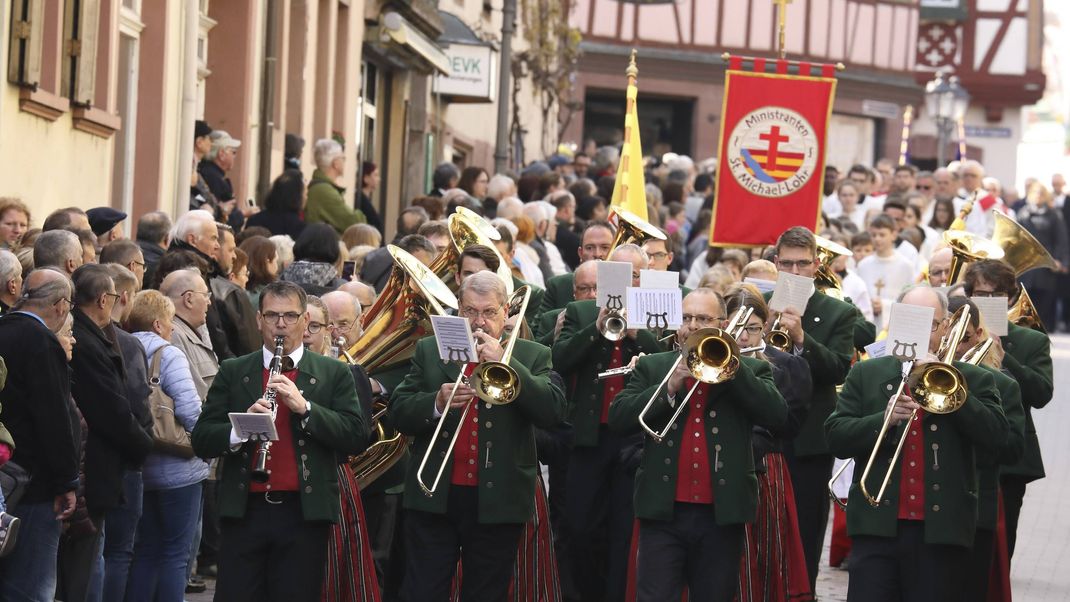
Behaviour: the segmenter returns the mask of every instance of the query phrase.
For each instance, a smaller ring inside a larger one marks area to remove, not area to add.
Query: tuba
[[[399,247],[387,245],[395,263],[394,269],[380,295],[361,320],[365,333],[348,349],[342,349],[342,355],[348,363],[360,363],[370,374],[390,369],[402,364],[411,358],[416,340],[430,332],[429,315],[446,313],[444,307],[457,308],[457,300],[451,290],[417,259]],[[402,456],[407,446],[406,437],[384,425],[382,418],[386,412],[386,404],[378,401],[373,409],[372,423],[376,440],[368,449],[356,456],[350,457],[348,463],[360,487],[364,488],[393,466]]]
[[[658,228],[633,213],[618,207],[613,207],[612,211],[618,216],[618,227],[611,247],[610,253],[619,246],[630,243],[640,245],[648,239],[666,240],[666,235]]]
[[[966,267],[969,263],[983,259],[1002,259],[1006,253],[1000,245],[993,241],[967,231],[947,229],[943,234],[943,240],[948,244],[952,251],[952,258],[947,281],[948,285],[957,283],[963,275]]]
[[[1017,299],[1013,305],[1008,309],[1008,320],[1012,323],[1018,326],[1034,330],[1046,334],[1048,334],[1027,291],[1024,286],[1019,285],[1020,291]]]
[[[838,257],[852,255],[851,251],[845,247],[826,238],[815,235],[817,246],[816,260],[818,265],[814,281],[815,288],[822,293],[842,301],[844,297],[842,289],[842,283],[839,277],[832,269],[831,264]]]
[[[1056,265],[1053,257],[1024,227],[1002,213],[994,213],[995,224],[992,241],[1004,250],[1003,261],[1010,265],[1014,270],[1017,277],[1033,269],[1042,268],[1055,269]]]
[[[458,207],[456,212],[448,217],[448,227],[452,244],[443,252],[436,257],[428,268],[455,292],[458,286],[454,277],[457,260],[463,250],[474,243],[488,247],[498,256],[499,262],[497,274],[505,284],[507,293],[511,294],[513,290],[512,274],[509,265],[501,255],[494,242],[500,239],[500,233],[484,218],[475,212],[463,207]]]

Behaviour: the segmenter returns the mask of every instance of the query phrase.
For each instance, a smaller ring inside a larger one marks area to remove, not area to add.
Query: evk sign
[[[448,96],[455,102],[493,102],[495,98],[496,64],[496,53],[492,47],[483,45],[451,44],[443,48],[449,59],[450,71],[449,76],[437,75],[433,85],[433,92]]]

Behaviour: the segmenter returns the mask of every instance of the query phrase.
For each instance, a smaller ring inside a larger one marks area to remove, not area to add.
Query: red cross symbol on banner
[[[768,152],[765,164],[766,169],[771,170],[776,170],[779,147],[781,143],[786,143],[791,139],[787,136],[781,135],[779,126],[772,126],[769,132],[759,135],[760,140],[768,142]]]

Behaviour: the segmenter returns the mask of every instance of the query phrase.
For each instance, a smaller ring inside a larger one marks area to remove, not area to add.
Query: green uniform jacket
[[[975,449],[998,451],[1006,440],[1008,424],[1001,408],[994,377],[982,368],[955,362],[967,382],[968,398],[959,410],[949,414],[924,416],[923,426],[925,465],[925,540],[927,544],[972,546],[978,516],[978,485],[975,467]],[[839,458],[855,458],[855,472],[848,498],[847,524],[849,536],[865,535],[895,537],[897,529],[900,469],[896,466],[879,508],[872,507],[863,497],[858,483],[877,438],[888,402],[901,382],[901,361],[889,356],[856,363],[849,373],[835,409],[825,424],[830,451]],[[902,424],[888,430],[867,482],[871,494],[876,495],[902,433]]]
[[[574,301],[574,273],[570,272],[562,275],[555,276],[546,281],[546,289],[537,313],[542,314],[554,309],[563,308],[569,303]]]
[[[568,419],[573,425],[573,445],[583,447],[597,447],[603,404],[604,386],[607,381],[599,381],[596,374],[608,369],[614,344],[600,334],[596,322],[599,309],[593,299],[568,303],[565,310],[566,316],[560,336],[553,346],[554,365],[557,371],[569,385],[569,408]],[[622,365],[628,365],[632,357],[641,352],[652,354],[662,351],[654,335],[647,330],[639,330],[634,340],[626,336],[621,340]]]
[[[1016,381],[1000,371],[984,365],[980,366],[993,375],[999,393],[1001,405],[1009,426],[1005,443],[996,453],[978,450],[976,454],[979,488],[978,529],[995,531],[998,517],[998,490],[1000,471],[1000,464],[1012,464],[1020,458],[1025,448],[1025,415],[1022,403],[1020,388]]]
[[[537,325],[541,307],[546,291],[542,288],[512,276],[514,290],[522,286],[529,286],[531,290],[529,301],[525,316],[530,328],[534,329]]]
[[[317,168],[314,172],[308,187],[307,203],[304,212],[304,219],[306,223],[313,223],[322,222],[330,225],[341,234],[349,226],[359,223],[366,223],[366,219],[363,213],[347,204],[344,197],[345,189],[338,186]]]
[[[552,347],[554,343],[554,333],[558,317],[565,308],[556,308],[541,314],[538,319],[534,333],[536,341],[548,347]]]
[[[1002,468],[1002,474],[1025,477],[1027,481],[1043,478],[1045,474],[1038,438],[1031,413],[1032,409],[1042,409],[1053,398],[1053,372],[1049,339],[1045,334],[1010,324],[1007,336],[1000,337],[1005,353],[1002,366],[1018,382],[1025,412],[1025,451],[1016,463]]]
[[[809,299],[806,311],[802,318],[804,337],[802,356],[810,366],[813,388],[809,411],[794,441],[794,453],[798,456],[820,455],[829,453],[823,426],[836,404],[836,387],[844,381],[850,368],[854,349],[854,338],[859,312],[854,306],[815,291]],[[765,293],[767,302],[772,293]]]
[[[751,438],[754,424],[773,429],[781,427],[787,419],[787,405],[773,382],[771,365],[765,361],[742,357],[742,362],[734,378],[726,383],[710,386],[703,416],[714,501],[715,518],[719,525],[754,522],[756,514],[758,491]],[[685,410],[660,444],[649,435],[645,437],[642,461],[635,477],[634,507],[636,518],[656,520],[672,520],[675,501],[680,447],[689,409]],[[629,433],[641,431],[637,418],[679,355],[675,350],[641,357],[623,392],[616,397],[610,407],[609,422],[614,430]],[[667,394],[663,391],[646,417],[645,422],[656,430],[663,428],[675,410],[669,404]],[[676,402],[682,402],[686,392],[678,392]]]
[[[306,350],[297,366],[298,372],[295,384],[312,406],[307,425],[302,430],[297,419],[290,420],[297,466],[302,467],[298,475],[303,516],[305,520],[338,522],[340,509],[337,466],[340,458],[362,451],[366,446],[369,431],[358,399],[351,371],[345,364]],[[263,351],[259,349],[253,353],[223,361],[208,393],[202,413],[192,433],[192,443],[195,453],[202,458],[222,457],[218,489],[220,516],[238,519],[244,515],[249,494],[249,469],[259,443],[250,441],[243,444],[234,452],[230,447],[231,424],[228,416],[229,412],[245,412],[263,393]]]
[[[517,340],[509,365],[516,370],[520,381],[520,394],[514,402],[504,405],[490,405],[478,400],[479,491],[478,519],[480,523],[523,523],[530,519],[534,511],[537,462],[533,427],[547,428],[561,422],[566,408],[563,393],[550,382],[550,349],[531,341]],[[434,496],[426,496],[417,483],[417,471],[436,427],[435,398],[442,384],[455,382],[460,370],[458,364],[441,362],[434,337],[426,337],[417,343],[410,372],[391,397],[388,413],[394,425],[403,433],[413,436],[412,457],[406,479],[404,505],[406,509],[442,514],[447,511],[453,457],[445,457],[445,449],[457,426],[462,411],[450,410],[430,460],[425,468],[424,483],[431,485],[440,462],[446,462],[441,482]]]
[[[403,492],[405,477],[411,457],[407,449],[397,462],[368,486],[362,489],[362,493],[375,493],[384,492],[393,494]],[[406,361],[400,365],[368,375],[373,379],[378,381],[386,390],[388,396],[402,383],[410,368],[410,362]],[[388,421],[389,417],[384,415],[381,420]]]

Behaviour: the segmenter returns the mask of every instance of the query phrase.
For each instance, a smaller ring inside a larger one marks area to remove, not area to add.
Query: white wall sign
[[[495,97],[496,65],[496,53],[490,46],[461,44],[450,44],[444,50],[448,57],[450,69],[449,76],[437,75],[434,81],[433,92],[470,101],[493,102]]]

